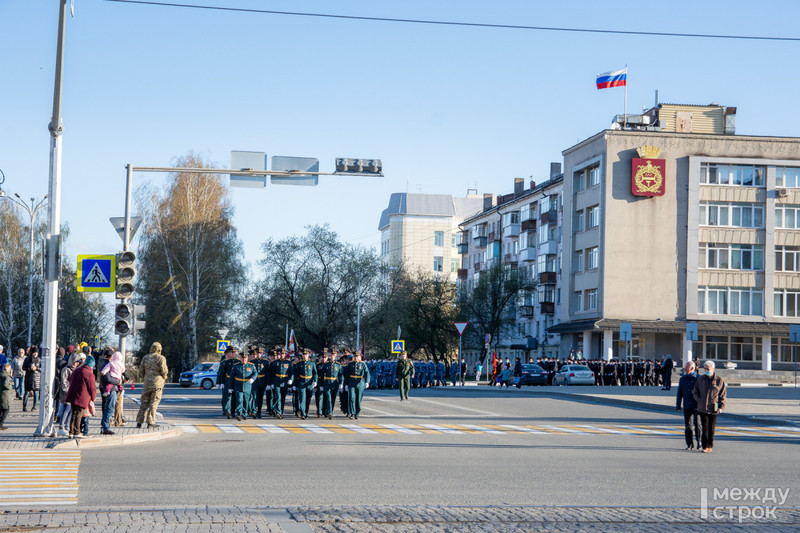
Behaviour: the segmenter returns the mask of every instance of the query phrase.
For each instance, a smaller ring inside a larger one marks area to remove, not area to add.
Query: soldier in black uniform
[[[234,347],[229,345],[218,368],[216,383],[218,389],[222,389],[222,399],[221,397],[223,415],[230,419],[232,411],[232,397],[227,386],[232,366],[236,363],[236,351]]]
[[[349,417],[349,406],[348,391],[342,386],[339,391],[340,393],[340,406],[342,413]],[[341,362],[343,372],[348,365],[352,362],[353,358],[352,353],[348,351],[348,353],[344,355],[340,358],[340,364]]]

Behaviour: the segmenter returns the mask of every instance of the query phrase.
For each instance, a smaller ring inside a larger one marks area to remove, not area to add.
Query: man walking
[[[257,373],[255,366],[248,362],[248,353],[244,352],[240,355],[241,363],[233,366],[231,372],[228,384],[228,391],[235,395],[236,407],[235,416],[238,421],[246,419],[248,415],[253,415],[252,394],[252,386],[256,379]]]
[[[342,366],[337,360],[337,354],[334,349],[330,354],[327,354],[321,371],[319,375],[323,396],[322,401],[322,416],[332,420],[332,414],[337,394],[342,388],[343,371]]]
[[[665,390],[667,391],[671,390],[671,382],[672,372],[674,365],[670,355],[666,354],[662,363],[662,369],[663,381],[664,385],[661,390]]]
[[[262,409],[264,401],[264,397],[268,383],[268,379],[267,374],[270,363],[268,359],[262,357],[261,349],[257,346],[253,347],[254,357],[251,362],[256,370],[256,379],[253,388],[253,395],[255,406],[255,418],[262,419]],[[268,402],[268,410],[272,408]]]
[[[701,424],[701,433],[702,453],[712,453],[717,416],[724,409],[726,401],[726,385],[724,380],[719,376],[715,374],[715,365],[713,361],[709,360],[704,363],[705,374],[697,379],[693,391],[693,396],[697,404],[697,410],[700,414]]]
[[[273,405],[272,406],[273,416],[279,419],[283,419],[283,412],[287,390],[292,381],[291,370],[291,361],[284,357],[283,348],[278,346],[275,350],[276,358],[271,368],[271,381]]]
[[[403,351],[401,354],[400,359],[397,363],[395,372],[401,401],[408,400],[408,394],[410,387],[412,378],[414,377],[414,367],[413,362],[409,361],[407,352]]]
[[[216,382],[217,388],[222,390],[221,400],[223,415],[230,419],[231,417],[231,395],[229,394],[227,385],[232,367],[236,362],[234,348],[230,344],[225,352],[223,360],[219,363]]]
[[[684,365],[685,374],[680,378],[677,394],[676,403],[676,410],[681,411],[682,403],[685,423],[685,435],[686,449],[690,450],[694,449],[694,441],[696,440],[698,449],[700,449],[701,441],[701,435],[699,423],[699,416],[697,412],[697,403],[694,398],[693,393],[695,384],[698,378],[695,368],[694,362],[690,361]]]
[[[310,402],[311,392],[316,385],[318,378],[317,368],[315,363],[309,360],[310,351],[304,347],[301,352],[301,360],[294,367],[294,385],[296,388],[295,392],[297,399],[297,411],[296,416],[304,420],[308,418],[309,400]]]
[[[140,407],[137,416],[137,428],[141,428],[145,420],[145,415],[147,415],[148,428],[158,428],[156,421],[157,408],[160,402],[163,390],[168,373],[168,369],[166,359],[161,353],[162,347],[159,342],[155,342],[151,345],[150,353],[143,358],[142,365],[145,373],[142,393],[140,399]]]
[[[364,389],[369,387],[370,373],[366,364],[361,361],[361,354],[356,352],[353,362],[349,363],[345,372],[346,386],[348,390],[348,418],[353,418],[358,419],[361,409],[361,405]]]

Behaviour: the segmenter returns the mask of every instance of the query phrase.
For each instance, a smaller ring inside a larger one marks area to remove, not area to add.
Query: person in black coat
[[[694,362],[690,361],[684,365],[685,374],[680,378],[676,398],[676,411],[683,409],[685,424],[685,435],[686,449],[690,450],[694,449],[695,440],[698,450],[701,445],[701,436],[699,416],[697,409],[697,403],[693,395],[693,391],[698,377]]]
[[[671,382],[672,372],[674,365],[670,355],[666,354],[662,363],[662,372],[664,385],[661,390],[671,390]]]

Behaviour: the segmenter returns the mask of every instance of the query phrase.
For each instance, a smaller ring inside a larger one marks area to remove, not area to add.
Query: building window
[[[775,227],[783,229],[800,229],[800,206],[788,205],[781,205],[775,207]]]
[[[585,175],[583,171],[580,171],[573,174],[573,192],[577,192],[581,191],[585,189]]]
[[[443,270],[443,257],[441,256],[435,256],[434,259],[433,266],[433,270],[436,272],[442,272]]]
[[[597,310],[597,289],[587,289],[584,294],[584,310]]]
[[[599,185],[600,181],[600,170],[599,166],[595,166],[588,169],[589,183],[589,187],[596,186],[594,185]]]
[[[460,263],[459,259],[453,258],[451,258],[451,265],[450,272],[455,274],[460,267]]]
[[[586,249],[586,269],[589,270],[598,268],[599,261],[598,247],[592,247]]]
[[[599,205],[595,205],[588,208],[588,227],[590,228],[599,227]]]
[[[745,245],[710,243],[701,243],[699,250],[698,263],[701,268],[720,269],[751,270],[763,270],[764,266],[764,249],[763,245]]]
[[[706,163],[701,163],[700,174],[700,181],[702,184],[759,187],[763,187],[766,173],[764,166],[746,165],[737,165]]]
[[[502,214],[503,220],[503,227],[507,227],[514,224],[519,224],[520,217],[520,213],[516,211],[512,212]]]
[[[795,317],[800,316],[800,292],[796,291],[782,290],[776,290],[774,294],[774,316]]]
[[[451,236],[451,248],[456,248],[457,246],[457,234],[455,233],[454,232]]]
[[[800,271],[800,247],[792,246],[776,246],[776,254],[775,271],[784,271],[795,272]]]
[[[581,210],[576,212],[575,219],[575,227],[574,231],[577,232],[584,231],[585,227],[585,215],[583,210]]]
[[[792,167],[776,167],[776,186],[781,187],[796,188],[800,187],[800,168]]]
[[[763,291],[758,289],[742,288],[708,287],[698,287],[698,313],[705,314],[763,316]]]
[[[576,252],[575,259],[575,272],[582,272],[584,268],[583,269],[584,263],[584,254],[583,250],[580,250]]]
[[[699,208],[699,225],[712,225],[751,228],[764,228],[764,210],[763,206],[748,203],[744,204],[740,203],[728,204],[701,202]]]
[[[440,247],[444,246],[444,232],[442,231],[435,231],[434,234],[434,246]]]
[[[789,338],[787,337],[779,338],[773,337],[771,345],[773,360],[777,362],[793,362],[793,348],[794,344],[789,342]]]

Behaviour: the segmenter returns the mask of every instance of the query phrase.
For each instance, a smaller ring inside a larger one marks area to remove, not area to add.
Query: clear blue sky
[[[63,218],[72,229],[68,260],[80,253],[109,253],[121,247],[107,217],[123,215],[124,165],[162,166],[191,150],[226,167],[231,150],[257,150],[273,155],[318,157],[323,171],[332,171],[335,157],[375,157],[383,160],[386,178],[323,177],[318,188],[271,186],[261,190],[234,189],[235,221],[250,264],[258,260],[263,239],[302,233],[304,225],[328,222],[346,241],[378,247],[378,219],[393,191],[464,194],[468,188],[501,194],[511,191],[514,176],[545,180],[551,161],[561,161],[561,150],[609,126],[613,115],[622,112],[623,89],[595,90],[595,74],[629,66],[628,110],[635,113],[652,104],[658,88],[661,102],[736,105],[738,134],[800,136],[798,43],[585,34],[419,25],[225,12],[75,0],[75,18],[68,19],[64,91]],[[636,2],[426,1],[186,0],[190,3],[275,10],[488,23],[694,33],[799,36],[800,4],[795,1],[749,2]],[[0,167],[7,177],[4,190],[26,197],[46,195],[58,0],[0,1]],[[152,178],[163,184],[163,176],[137,175],[136,184]]]

